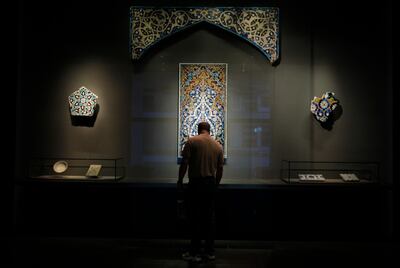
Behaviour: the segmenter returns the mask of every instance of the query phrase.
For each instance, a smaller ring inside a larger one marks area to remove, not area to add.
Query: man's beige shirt
[[[224,158],[222,146],[211,136],[208,134],[202,134],[189,138],[184,147],[182,154],[183,159],[188,161],[189,166],[189,170],[188,172],[189,178],[196,178],[212,176],[215,177],[216,175],[217,168],[223,166]]]

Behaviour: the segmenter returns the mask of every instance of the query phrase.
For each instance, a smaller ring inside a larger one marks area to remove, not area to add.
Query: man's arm
[[[182,159],[182,161],[179,168],[179,175],[177,185],[178,183],[178,187],[182,188],[183,184],[183,179],[186,173],[188,164],[186,159]]]
[[[217,168],[216,177],[216,182],[217,186],[219,185],[222,178],[223,172],[223,165],[222,165]]]
[[[216,174],[216,182],[217,186],[219,185],[223,175],[223,171],[224,159],[223,149],[221,145],[220,147],[220,151],[221,150],[218,156],[218,162]]]
[[[182,189],[183,187],[183,179],[186,173],[190,156],[190,141],[187,141],[184,146],[182,153],[182,158],[181,163],[179,168],[179,172],[177,185],[178,189]]]

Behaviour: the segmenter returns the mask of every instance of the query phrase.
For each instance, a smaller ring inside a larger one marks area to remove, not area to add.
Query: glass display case
[[[35,179],[45,179],[68,180],[108,180],[115,181],[125,177],[125,168],[123,164],[123,158],[44,158],[34,158],[30,160],[29,171],[29,177]]]
[[[339,162],[317,161],[300,161],[282,160],[280,176],[282,180],[288,183],[369,183],[378,182],[379,176],[379,162]]]

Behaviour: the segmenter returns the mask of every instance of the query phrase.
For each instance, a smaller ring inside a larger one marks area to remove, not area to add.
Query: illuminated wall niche
[[[181,157],[181,153],[184,145],[189,137],[197,135],[197,127],[199,123],[205,121],[209,123],[211,127],[211,135],[223,146],[224,152],[224,157],[227,158],[226,133],[227,92],[227,64],[223,63],[181,63],[179,66],[179,104],[178,139],[178,162]]]

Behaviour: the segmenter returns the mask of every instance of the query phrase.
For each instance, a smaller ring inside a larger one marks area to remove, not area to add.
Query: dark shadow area
[[[98,105],[97,103],[94,109],[94,113],[93,116],[72,116],[70,113],[71,122],[73,126],[78,126],[93,127],[97,118],[98,113],[100,109],[99,103]]]
[[[309,185],[236,185],[222,184],[217,192],[216,213],[216,240],[329,241],[377,241],[390,239],[390,199],[391,189],[385,186],[373,184]],[[85,182],[47,180],[39,181],[27,180],[18,184],[16,188],[15,221],[16,232],[23,236],[32,236],[57,237],[74,236],[120,238],[142,238],[185,239],[188,233],[177,218],[177,202],[182,196],[176,189],[176,183],[115,183],[96,181]]]
[[[17,267],[60,267],[112,267],[117,268],[124,267],[147,268],[174,267],[178,268],[189,267],[195,267],[266,268],[272,268],[301,267],[314,268],[380,267],[399,267],[395,263],[393,245],[385,243],[372,243],[340,242],[336,243],[314,242],[264,242],[221,240],[216,242],[216,259],[212,261],[203,259],[199,264],[187,262],[181,259],[181,255],[189,243],[185,240],[158,240],[112,239],[62,238],[17,238],[14,248],[15,252],[14,261]]]

